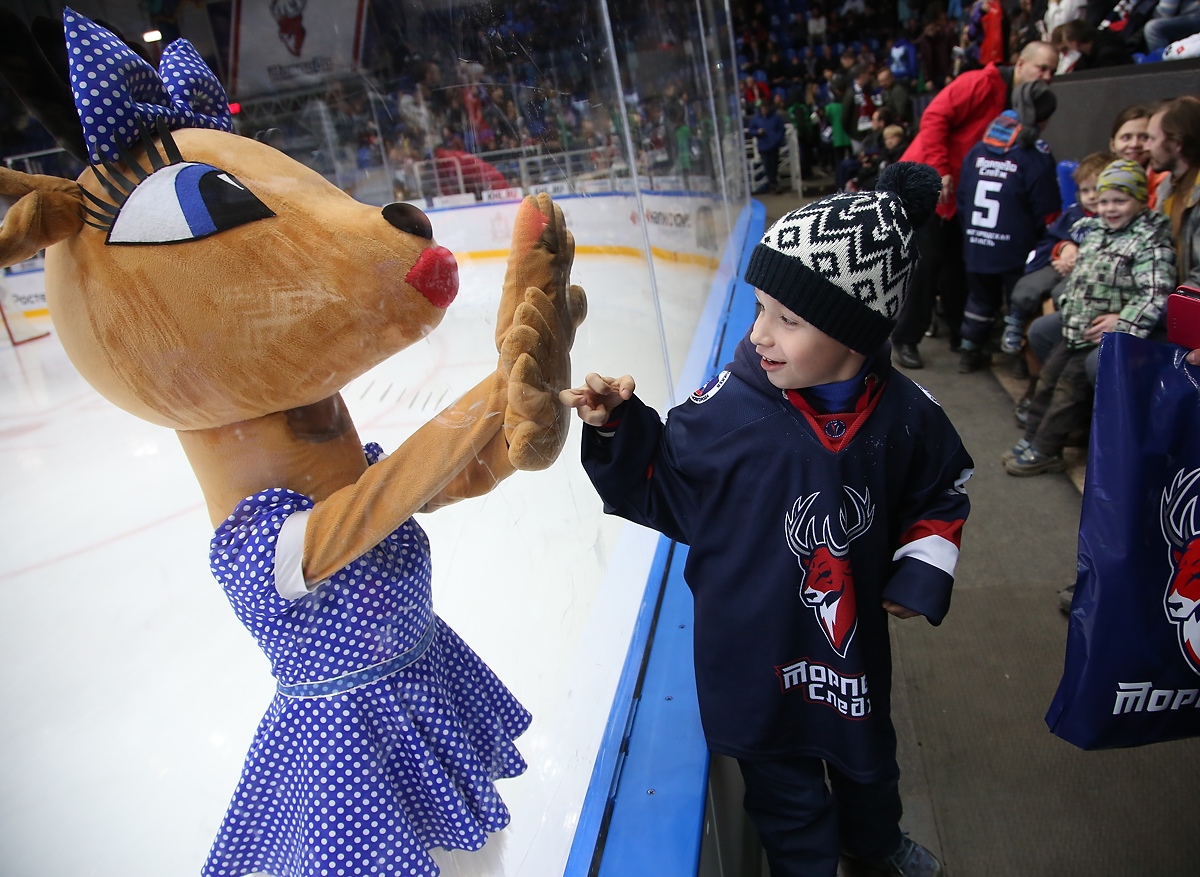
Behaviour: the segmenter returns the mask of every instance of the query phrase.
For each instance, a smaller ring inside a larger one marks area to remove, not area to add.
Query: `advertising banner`
[[[366,17],[366,0],[234,0],[230,53],[230,96],[243,98],[264,93],[287,91],[321,84],[331,77],[353,72],[359,68]]]

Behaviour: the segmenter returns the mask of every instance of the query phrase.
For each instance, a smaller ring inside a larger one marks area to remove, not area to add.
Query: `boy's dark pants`
[[[1009,311],[1009,316],[1026,321],[1041,315],[1044,301],[1051,296],[1057,297],[1056,290],[1066,279],[1051,266],[1047,265],[1021,277],[1012,290]]]
[[[745,808],[756,827],[766,854],[772,877],[835,877],[841,850],[862,859],[885,858],[899,849],[901,838],[899,824],[902,808],[898,787],[899,769],[893,762],[894,775],[884,780],[867,784],[855,782],[819,758],[803,757],[778,761],[738,760],[746,786]],[[832,793],[826,784],[827,770]]]
[[[1094,389],[1087,373],[1086,361],[1095,348],[1090,347],[1078,350],[1069,349],[1065,340],[1059,340],[1044,363],[1040,374],[1036,392],[1031,402],[1025,435],[1039,453],[1046,456],[1060,456],[1069,436],[1087,428],[1090,421]]]
[[[968,295],[960,331],[963,340],[972,342],[979,349],[985,348],[989,339],[995,316],[1023,275],[1018,271],[1001,274],[966,273]]]

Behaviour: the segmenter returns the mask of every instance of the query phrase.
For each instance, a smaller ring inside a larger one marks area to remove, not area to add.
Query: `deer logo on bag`
[[[1173,571],[1164,599],[1164,608],[1168,618],[1177,628],[1181,650],[1192,669],[1200,674],[1200,532],[1196,520],[1196,507],[1200,497],[1195,489],[1200,478],[1200,468],[1190,472],[1180,471],[1163,493],[1161,504],[1161,524],[1163,534],[1170,546],[1170,555]]]
[[[820,492],[797,499],[784,521],[789,548],[797,556],[803,577],[800,595],[805,604],[812,608],[823,632],[838,655],[844,657],[857,625],[856,601],[852,570],[848,555],[850,542],[867,531],[873,522],[874,507],[870,502],[869,489],[861,497],[851,487],[845,487],[851,506],[849,511],[843,506],[839,511],[839,528],[843,534],[841,543],[834,534],[829,515],[824,518],[821,538],[817,536],[816,516],[809,513]]]

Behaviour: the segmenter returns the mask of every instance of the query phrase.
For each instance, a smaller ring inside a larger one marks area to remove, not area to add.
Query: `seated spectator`
[[[848,184],[853,180],[865,169],[874,174],[878,174],[878,163],[884,149],[883,135],[884,129],[894,122],[894,118],[889,110],[882,108],[874,110],[870,119],[870,129],[862,140],[858,153],[842,161],[838,166],[836,174],[836,185],[839,191],[848,190]],[[856,186],[852,191],[861,191]]]
[[[891,69],[884,67],[876,75],[876,81],[881,102],[880,106],[889,110],[895,121],[906,125],[912,122],[912,103],[908,87],[899,80]]]
[[[957,193],[957,206],[963,229],[963,252],[967,275],[967,298],[960,329],[961,338],[960,373],[971,373],[987,365],[990,357],[987,347],[995,317],[1021,277],[1027,257],[1047,225],[1061,213],[1055,162],[1047,145],[1038,138],[1040,125],[1050,118],[1057,104],[1047,83],[1037,80],[1014,88],[1013,100],[1018,109],[1005,111],[994,120],[981,141],[968,152],[963,162]]]
[[[842,99],[842,122],[846,132],[852,143],[853,150],[856,155],[861,152],[866,137],[874,128],[872,121],[877,105],[874,84],[874,77],[869,67],[862,65],[851,68],[850,75],[850,83]],[[878,130],[883,130],[881,125]]]
[[[1071,434],[1085,429],[1090,421],[1093,385],[1086,372],[1085,361],[1107,331],[1121,331],[1147,338],[1157,324],[1175,283],[1175,257],[1168,218],[1146,208],[1147,186],[1145,173],[1139,164],[1119,158],[1107,166],[1098,177],[1097,216],[1081,220],[1078,224],[1082,233],[1076,265],[1071,272],[1061,308],[1062,335],[1045,361],[1029,413],[1024,437],[1002,458],[1009,475],[1030,476],[1065,470],[1062,450]]]
[[[1156,191],[1166,174],[1154,171],[1149,165],[1150,159],[1146,146],[1148,136],[1147,128],[1152,112],[1151,107],[1142,105],[1132,105],[1122,110],[1114,120],[1109,149],[1116,156],[1140,163],[1147,170],[1149,198],[1148,206],[1152,209],[1156,208]]]
[[[1076,19],[1061,25],[1060,41],[1057,45],[1060,52],[1059,74],[1129,64],[1133,63],[1132,54],[1121,37],[1107,30],[1098,30],[1084,20]]]
[[[1056,301],[1065,289],[1065,280],[1076,263],[1079,236],[1083,230],[1072,231],[1080,219],[1095,216],[1097,197],[1096,187],[1099,173],[1119,156],[1105,152],[1091,153],[1080,161],[1072,176],[1076,184],[1077,200],[1066,208],[1047,228],[1028,258],[1023,276],[1014,287],[1001,346],[1002,352],[1016,354],[1023,348],[1025,326],[1042,311],[1044,302],[1052,296]]]
[[[808,46],[813,47],[819,44],[829,48],[826,38],[827,28],[827,20],[820,6],[814,5],[808,13],[807,31],[808,35]]]
[[[1042,362],[1049,353],[1049,348],[1036,350],[1025,345],[1025,328],[1042,313],[1046,300],[1051,298],[1056,308],[1065,292],[1067,279],[1076,262],[1082,229],[1075,230],[1079,220],[1095,215],[1097,198],[1096,187],[1099,173],[1118,156],[1100,151],[1089,155],[1080,162],[1073,175],[1077,190],[1077,199],[1048,227],[1026,263],[1025,273],[1013,289],[1000,348],[1002,352],[1016,355],[1024,352],[1024,358],[1014,363],[1014,374],[1020,362],[1031,381],[1015,408],[1015,417],[1020,426],[1025,427]]]
[[[748,116],[753,115],[760,104],[770,103],[770,91],[766,84],[760,81],[753,76],[745,77],[743,85],[744,112]]]
[[[1159,0],[1150,19],[1144,26],[1144,35],[1147,49],[1150,53],[1164,48],[1169,44],[1200,32],[1200,0]]]
[[[1044,16],[1039,26],[1043,39],[1047,39],[1057,27],[1073,20],[1084,18],[1087,8],[1087,0],[1049,0]]]
[[[1200,288],[1200,99],[1188,96],[1167,103],[1155,111],[1149,122],[1147,146],[1152,170],[1163,172],[1166,177],[1160,185],[1158,195],[1158,209],[1168,216],[1176,249],[1179,283]]]
[[[880,172],[887,166],[899,161],[909,143],[902,126],[892,124],[885,127],[882,133],[883,147],[881,152],[865,151],[859,172],[847,186],[849,191],[868,191],[874,189]]]

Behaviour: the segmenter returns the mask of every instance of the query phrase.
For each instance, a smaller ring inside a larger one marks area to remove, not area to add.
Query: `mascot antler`
[[[499,308],[496,369],[388,456],[362,446],[339,391],[351,380],[434,330],[458,292],[457,265],[419,209],[399,202],[380,209],[354,201],[317,174],[265,144],[231,134],[225,93],[189,44],[178,40],[166,49],[157,72],[110,32],[67,9],[63,18],[74,98],[89,166],[75,182],[0,170],[0,192],[18,199],[0,228],[0,263],[12,264],[46,246],[46,294],[58,336],[80,373],[109,400],[141,418],[175,428],[204,493],[214,527],[212,566],[235,610],[271,660],[280,691],[263,722],[205,873],[308,874],[348,855],[381,855],[414,873],[430,873],[429,846],[476,848],[509,818],[491,782],[525,768],[512,743],[530,718],[480,660],[432,612],[426,543],[411,514],[484,493],[516,470],[550,466],[564,445],[568,421],[557,392],[569,384],[569,351],[587,306],[582,290],[568,282],[575,247],[560,210],[544,193],[520,205]],[[34,113],[66,138],[61,74],[45,79],[49,64],[27,32],[0,26],[14,55],[4,68]],[[320,808],[354,808],[354,796],[387,787],[395,832],[346,820],[336,836],[320,830]],[[331,777],[331,762],[311,746],[310,726],[324,721],[368,755]],[[266,778],[263,759],[287,762],[289,770]],[[337,786],[355,791],[337,802],[324,791]]]

